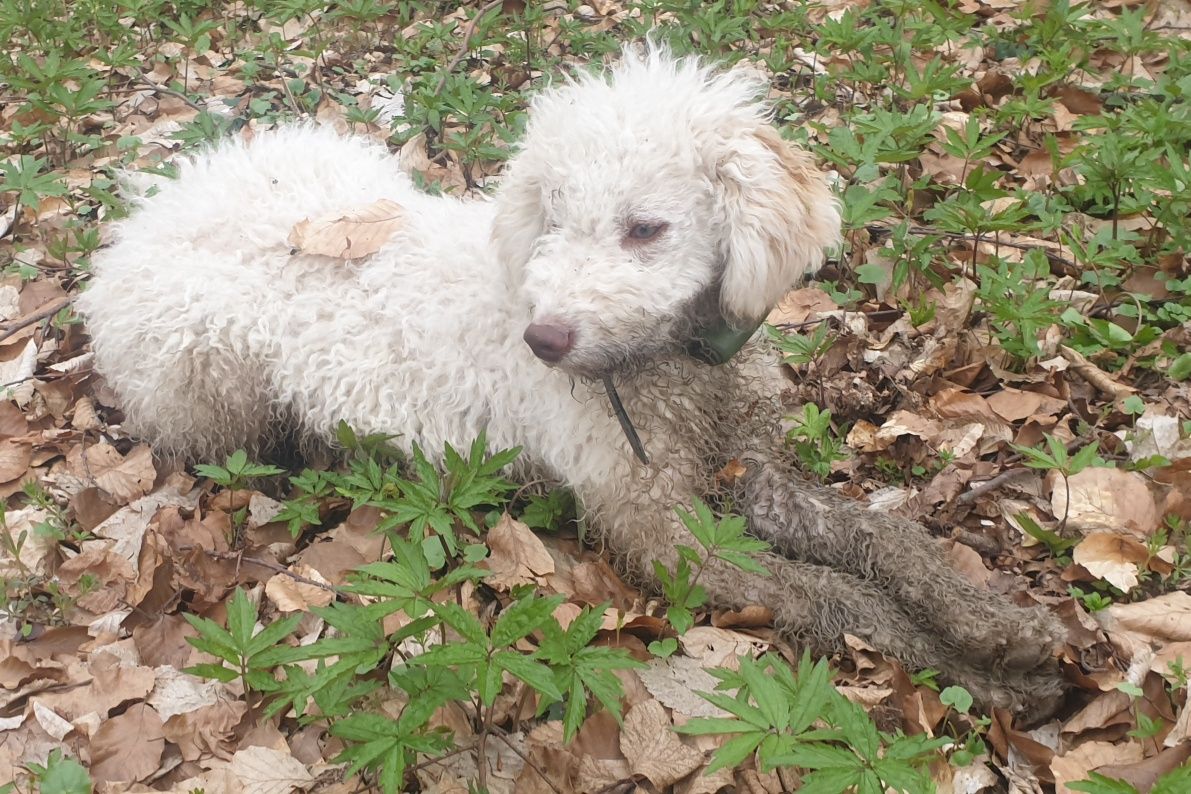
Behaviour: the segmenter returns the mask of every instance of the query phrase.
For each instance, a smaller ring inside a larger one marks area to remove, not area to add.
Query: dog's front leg
[[[948,565],[937,543],[920,524],[886,513],[874,511],[827,488],[810,485],[789,465],[773,454],[753,453],[743,457],[747,471],[743,478],[745,510],[753,533],[766,540],[785,556],[845,571],[884,589],[919,621],[952,638],[972,661],[993,671],[1026,672],[1048,664],[1062,629],[1046,610],[1021,608],[992,593],[976,587]]]
[[[1041,696],[1052,699],[1059,692],[1055,681],[1032,672],[1013,678],[993,678],[964,659],[965,654],[944,635],[926,631],[875,583],[827,566],[794,560],[780,554],[768,553],[757,556],[770,575],[753,574],[717,560],[702,569],[699,580],[714,607],[738,610],[749,605],[763,605],[774,612],[774,625],[793,641],[822,654],[842,650],[844,634],[854,635],[913,669],[932,667],[945,671],[949,680],[965,685],[981,703],[1018,710],[1035,705]],[[660,586],[651,564],[656,560],[672,571],[678,563],[678,545],[699,546],[662,496],[617,492],[596,494],[589,491],[580,494],[622,572],[637,585],[660,594]]]

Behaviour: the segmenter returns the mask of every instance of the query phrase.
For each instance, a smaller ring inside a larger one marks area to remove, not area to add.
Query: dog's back
[[[428,280],[462,281],[483,265],[474,259],[483,244],[467,245],[470,238],[486,239],[490,210],[486,202],[461,202],[427,196],[416,189],[384,147],[317,128],[297,126],[260,134],[250,143],[227,141],[183,164],[179,179],[164,182],[156,193],[140,199],[130,217],[114,226],[114,244],[95,255],[92,282],[77,302],[92,336],[97,368],[116,392],[130,431],[153,441],[159,450],[193,460],[212,458],[239,447],[261,449],[295,417],[316,410],[327,418],[299,424],[334,426],[331,416],[350,403],[370,411],[348,373],[390,368],[390,381],[398,379],[396,356],[435,332],[431,325],[437,309],[411,293],[436,292]],[[379,256],[356,262],[292,252],[287,239],[296,222],[367,206],[385,197],[401,204],[411,221]],[[411,262],[402,257],[403,237],[416,239]],[[453,254],[437,251],[432,241],[452,245]],[[303,396],[316,393],[319,398],[307,406]]]

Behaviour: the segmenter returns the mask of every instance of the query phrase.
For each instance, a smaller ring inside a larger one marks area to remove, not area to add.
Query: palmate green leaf
[[[251,658],[273,646],[296,629],[303,617],[302,613],[295,613],[267,626],[250,640],[245,655]]]
[[[876,727],[862,707],[838,695],[832,702],[835,726],[842,732],[845,740],[856,753],[866,760],[871,762],[877,758],[880,746],[880,738]]]
[[[751,555],[765,552],[770,548],[769,544],[761,542],[761,546],[756,550],[739,551],[735,550],[721,550],[717,552],[716,556],[723,560],[744,571],[763,576],[768,576],[771,572]]]
[[[790,709],[790,728],[794,733],[799,734],[807,730],[812,724],[823,716],[829,701],[836,692],[831,684],[831,671],[826,659],[820,659],[812,667],[809,662],[809,654],[804,654],[800,669],[800,674],[796,682],[797,691]]]
[[[887,758],[883,758],[873,762],[873,769],[884,785],[882,792],[886,787],[905,794],[916,794],[923,791],[929,791],[930,781],[928,776],[905,761]]]
[[[820,742],[804,742],[796,745],[784,753],[765,759],[769,767],[782,766],[794,766],[810,770],[834,768],[859,768],[863,766],[862,760],[851,750]]]
[[[567,683],[565,695],[566,704],[563,715],[563,724],[564,732],[563,736],[564,744],[569,744],[573,739],[584,721],[587,711],[587,692],[580,678],[577,673],[573,673]]]
[[[471,698],[471,685],[474,677],[470,675],[465,676],[459,670],[448,667],[430,667],[422,668],[409,666],[390,671],[390,683],[408,694],[410,698],[402,713],[402,722],[412,729],[424,726],[440,707],[452,701],[463,702]]]
[[[552,664],[564,664],[581,651],[594,639],[602,624],[603,613],[611,602],[605,602],[595,607],[584,607],[579,614],[564,631],[556,621],[546,623],[543,627],[545,638],[539,647],[539,657]]]
[[[930,738],[923,734],[909,736],[899,736],[887,746],[883,755],[888,759],[911,761],[924,760],[929,756],[953,743],[950,737],[942,737]]]
[[[676,507],[675,511],[684,525],[705,549],[715,545],[714,536],[716,524],[715,518],[710,509],[701,499],[695,497],[693,501],[694,514],[689,513],[680,507]]]
[[[219,485],[227,486],[233,481],[234,475],[226,469],[217,465],[201,464],[197,464],[193,467],[196,474],[212,481]]]
[[[239,677],[239,671],[219,664],[209,663],[205,663],[183,668],[182,672],[204,678],[214,679],[225,683],[229,683]]]
[[[733,718],[713,717],[695,717],[680,725],[675,725],[673,729],[676,733],[691,735],[722,735],[752,731],[756,727],[741,720]]]
[[[676,633],[680,635],[684,634],[694,626],[694,618],[689,609],[681,606],[669,606],[666,611],[666,618]]]
[[[1191,766],[1184,765],[1163,775],[1155,784],[1149,794],[1183,794],[1191,790]]]
[[[226,464],[226,469],[233,474],[237,475],[241,474],[248,463],[248,457],[245,449],[238,449],[231,454],[227,459]]]
[[[530,686],[537,691],[555,700],[563,699],[563,693],[557,684],[554,676],[549,667],[515,651],[497,651],[492,658],[492,663]]]
[[[488,636],[479,620],[472,614],[453,602],[446,602],[439,604],[432,604],[432,610],[442,621],[452,628],[468,641],[480,647],[489,647],[490,642]]]
[[[699,692],[698,694],[706,700],[727,712],[734,715],[750,725],[768,731],[771,726],[769,721],[762,712],[753,705],[719,692]]]
[[[185,620],[200,633],[198,637],[186,637],[187,642],[201,651],[208,653],[233,664],[238,664],[240,660],[240,655],[231,636],[227,631],[210,620],[188,613],[182,613]]]
[[[452,667],[462,665],[478,665],[484,663],[487,659],[487,650],[485,646],[469,642],[455,642],[436,646],[409,660],[410,665],[445,667]]]
[[[619,717],[620,701],[623,692],[620,680],[613,671],[619,669],[640,669],[647,666],[632,658],[624,649],[600,648],[585,648],[576,653],[575,667],[585,684],[607,709]]]
[[[744,657],[740,661],[740,671],[752,699],[773,730],[782,731],[788,727],[790,715],[790,705],[784,696],[778,683],[764,672],[759,662]]]
[[[483,704],[489,708],[493,705],[502,688],[503,669],[495,664],[487,661],[477,667],[476,690]]]
[[[1098,451],[1099,441],[1092,441],[1094,442],[1080,449],[1075,455],[1071,457],[1069,464],[1069,474],[1074,475],[1079,473],[1096,462],[1098,458]]]
[[[235,648],[245,654],[250,644],[253,634],[257,617],[257,610],[242,588],[237,587],[227,605],[227,628],[233,640]]]
[[[564,595],[556,595],[544,598],[530,595],[513,603],[503,611],[497,619],[491,633],[491,645],[496,648],[505,648],[550,622],[554,611],[565,599]]]
[[[737,767],[743,763],[755,753],[758,747],[768,734],[764,731],[751,731],[740,735],[726,742],[716,750],[704,774],[710,774],[720,769]]]
[[[882,783],[878,775],[871,769],[865,769],[861,771],[860,779],[856,787],[856,794],[887,794],[885,786]]]
[[[803,777],[799,790],[799,794],[841,794],[853,790],[859,785],[864,773],[863,768],[857,766],[852,768],[837,767],[811,772]]]
[[[281,689],[281,683],[270,671],[263,669],[254,669],[246,672],[245,677],[245,682],[250,688],[259,692],[269,693],[277,691]]]

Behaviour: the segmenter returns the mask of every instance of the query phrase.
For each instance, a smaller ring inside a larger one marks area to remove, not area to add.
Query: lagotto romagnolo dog
[[[850,632],[913,668],[933,666],[989,704],[1031,710],[1054,701],[1061,689],[1051,653],[1060,631],[1048,612],[1020,607],[972,585],[949,568],[924,528],[804,482],[785,461],[780,434],[782,376],[764,345],[754,338],[732,356],[734,328],[747,334],[839,237],[837,202],[808,154],[784,141],[768,120],[755,75],[721,71],[653,49],[604,71],[564,81],[533,99],[527,132],[492,201],[433,197],[418,191],[384,147],[303,125],[257,135],[250,143],[229,141],[195,157],[113,229],[114,243],[94,257],[93,280],[78,302],[93,340],[96,366],[118,397],[130,432],[152,441],[161,452],[190,460],[215,460],[240,446],[264,455],[272,440],[287,435],[331,443],[340,419],[361,431],[390,433],[431,453],[468,443],[484,430],[493,448],[523,447],[518,474],[569,484],[623,572],[643,587],[656,589],[653,560],[674,568],[678,544],[695,545],[673,510],[718,487],[714,475],[730,460],[744,463],[731,504],[774,549],[761,557],[769,577],[714,563],[700,579],[716,607],[768,606],[780,631],[826,651]],[[401,204],[404,222],[377,254],[349,262],[292,251],[287,239],[296,223],[383,200]],[[648,458],[636,452],[610,403],[607,382],[618,392]]]

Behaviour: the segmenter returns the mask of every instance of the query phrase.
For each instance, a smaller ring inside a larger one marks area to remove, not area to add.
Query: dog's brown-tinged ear
[[[721,286],[721,310],[727,320],[740,327],[755,327],[805,272],[820,265],[825,249],[839,242],[840,218],[837,202],[809,153],[783,140],[775,128],[765,125],[729,139],[729,150],[717,163],[717,177],[725,221],[723,247],[725,266]]]

